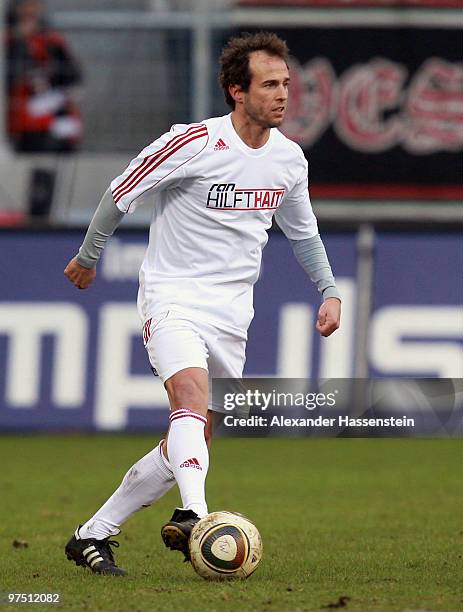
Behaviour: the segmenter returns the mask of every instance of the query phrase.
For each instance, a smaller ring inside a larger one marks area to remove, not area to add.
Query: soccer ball
[[[241,514],[225,511],[219,511],[208,514],[193,526],[189,541],[189,546],[192,566],[201,577],[211,580],[224,580],[234,578],[247,578],[253,573],[261,561],[263,550],[261,536],[253,523]]]

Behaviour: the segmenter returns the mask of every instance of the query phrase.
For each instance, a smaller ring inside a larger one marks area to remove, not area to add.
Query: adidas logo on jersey
[[[196,458],[192,458],[187,460],[179,466],[181,467],[180,468],[192,467],[194,468],[202,471],[202,468]]]
[[[225,143],[223,139],[219,138],[217,142],[214,147],[214,151],[228,150],[230,147]]]

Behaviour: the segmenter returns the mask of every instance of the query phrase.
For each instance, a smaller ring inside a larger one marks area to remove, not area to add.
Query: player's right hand
[[[96,268],[89,269],[82,266],[76,261],[76,257],[73,257],[64,270],[64,274],[76,288],[81,289],[85,289],[89,287],[96,277]]]

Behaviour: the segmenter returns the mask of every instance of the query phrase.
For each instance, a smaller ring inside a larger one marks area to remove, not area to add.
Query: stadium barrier
[[[33,232],[20,230],[1,234],[0,255],[4,263],[0,315],[0,429],[4,430],[155,430],[165,427],[167,400],[161,382],[152,376],[141,339],[141,325],[135,308],[138,269],[147,243],[146,232],[120,230],[109,244],[100,263],[97,281],[88,291],[78,291],[64,278],[62,269],[81,243],[82,233],[74,231]],[[462,378],[463,370],[463,296],[460,275],[462,267],[462,233],[406,233],[379,231],[372,236],[371,278],[362,280],[361,249],[356,231],[324,233],[324,239],[343,298],[342,328],[328,339],[320,338],[314,328],[319,301],[316,290],[297,263],[283,234],[273,233],[265,250],[261,277],[255,288],[255,317],[249,333],[246,376],[295,378],[412,377]]]

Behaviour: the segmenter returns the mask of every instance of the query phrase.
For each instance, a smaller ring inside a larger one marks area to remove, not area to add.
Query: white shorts
[[[209,375],[209,382],[213,378],[230,378],[241,379],[245,361],[246,339],[232,331],[221,329],[213,324],[197,319],[193,320],[188,315],[172,310],[170,310],[146,321],[142,332],[144,342],[152,368],[161,379],[163,383],[176,373],[185,368],[196,367],[205,369]],[[209,408],[215,411],[225,412],[223,405],[215,405],[211,402]]]

